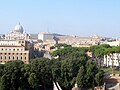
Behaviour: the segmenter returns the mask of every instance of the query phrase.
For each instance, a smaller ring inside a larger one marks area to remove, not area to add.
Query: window
[[[5,58],[6,60],[6,55]]]
[[[14,57],[13,55],[13,59],[14,61]]]
[[[9,53],[8,53],[9,55],[11,54]]]
[[[19,51],[19,49],[16,50]]]
[[[10,57],[9,55],[9,59],[10,61]]]
[[[17,59],[18,61],[18,56]]]
[[[21,59],[22,61],[22,56]]]
[[[3,51],[3,47],[1,50]]]
[[[1,58],[2,60],[2,55]]]
[[[25,59],[26,61],[26,56]]]
[[[15,51],[15,49],[12,50]]]
[[[5,54],[6,56],[6,53]]]

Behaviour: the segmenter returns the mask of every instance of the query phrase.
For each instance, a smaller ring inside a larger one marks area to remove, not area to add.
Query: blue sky
[[[62,34],[73,35],[85,36],[89,36],[93,34],[96,34],[104,36],[115,37],[120,37],[120,0],[1,0],[0,5],[0,33],[4,33],[14,30],[14,26],[20,21],[20,22],[24,28],[24,30],[28,33],[37,33],[45,31],[53,32]]]

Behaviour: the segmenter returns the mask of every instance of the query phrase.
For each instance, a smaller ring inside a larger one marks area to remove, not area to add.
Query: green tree
[[[2,87],[1,80],[2,75],[3,77],[4,71],[4,65],[2,64],[0,64],[0,88]]]
[[[97,74],[95,76],[95,80],[98,86],[103,85],[104,72],[101,70],[99,70]]]
[[[34,89],[40,89],[42,86],[44,89],[45,90],[52,87],[52,74],[51,65],[51,61],[49,59],[43,58],[40,58],[36,59],[31,60],[30,64],[29,62],[30,69],[28,78],[30,86]]]
[[[21,84],[22,86],[23,78],[23,74],[21,70],[21,69],[23,66],[23,62],[21,61],[13,61],[5,63],[4,68],[3,74],[4,73],[2,77],[1,78],[1,90],[17,90],[22,87]]]
[[[62,47],[65,47],[63,48],[67,47],[71,47],[71,45],[63,44],[55,44],[55,47],[59,48],[58,49]]]
[[[64,59],[70,56],[71,53],[77,52],[84,53],[85,54],[88,50],[88,48],[84,48],[74,47],[64,47],[66,48],[61,48],[57,50],[52,53],[53,56],[59,56],[61,58],[59,59]]]
[[[103,64],[104,55],[107,55],[109,53],[108,50],[109,48],[110,50],[111,46],[107,44],[100,44],[102,45],[98,45],[92,46],[89,48],[90,50],[93,54],[94,60],[98,62],[96,63],[101,67]]]
[[[76,82],[79,88],[80,87],[82,90],[85,85],[85,76],[84,78],[85,74],[84,68],[85,67],[81,66],[78,73],[76,78]]]
[[[52,61],[52,67],[51,65],[52,71],[53,80],[59,82],[61,77],[60,78],[61,72],[61,61],[55,60]]]
[[[95,76],[98,71],[98,69],[96,63],[91,60],[88,60],[85,67],[86,69],[86,75],[85,73],[86,77],[86,84],[87,82],[86,86],[89,87],[93,86],[92,85],[92,81],[94,83],[95,82],[94,79]]]

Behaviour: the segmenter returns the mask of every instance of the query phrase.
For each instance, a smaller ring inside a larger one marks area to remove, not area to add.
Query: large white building
[[[49,39],[53,39],[54,35],[48,32],[42,32],[38,34],[38,40],[42,40],[43,42]]]
[[[105,44],[109,44],[111,46],[120,46],[120,41],[111,41],[113,42],[108,42]]]
[[[113,53],[115,54],[104,55],[104,66],[108,66],[106,67],[113,66],[120,66],[119,63],[120,65],[120,53]]]
[[[14,30],[10,32],[5,34],[5,40],[25,40],[29,39],[30,36],[28,36],[30,35],[23,31],[25,30],[23,28],[20,24],[19,22],[19,24],[15,26]]]

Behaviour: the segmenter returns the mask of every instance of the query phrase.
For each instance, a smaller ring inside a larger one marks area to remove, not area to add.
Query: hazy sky
[[[104,36],[116,37],[120,37],[120,0],[1,0],[0,3],[0,33],[6,33],[12,30],[14,30],[14,26],[20,21],[20,22],[24,28],[24,30],[28,33],[37,33],[46,31],[58,33],[62,34],[66,34],[84,36],[88,36],[94,34],[96,34]]]

